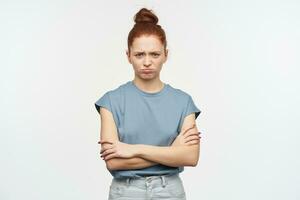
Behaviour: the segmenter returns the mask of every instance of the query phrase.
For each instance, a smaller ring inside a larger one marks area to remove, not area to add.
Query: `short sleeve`
[[[106,92],[103,96],[98,99],[95,103],[96,110],[97,110],[100,115],[100,107],[103,107],[107,109],[112,112],[111,106],[110,95],[109,97],[109,92]]]
[[[191,96],[189,94],[188,96],[188,100],[184,110],[181,116],[177,132],[180,133],[183,123],[184,120],[186,116],[192,113],[195,113],[195,121],[201,112],[200,109],[196,106]]]
[[[201,111],[195,104],[191,96],[189,95],[188,103],[187,106],[186,111],[184,117],[192,113],[195,113],[195,119],[197,119],[197,118],[201,112]]]

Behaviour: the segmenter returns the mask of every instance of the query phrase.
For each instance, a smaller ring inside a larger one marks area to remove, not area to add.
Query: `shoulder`
[[[120,85],[112,88],[103,93],[94,104],[98,112],[99,112],[100,107],[104,107],[106,108],[113,113],[115,113],[119,111],[123,112],[123,108],[122,103],[124,99],[125,88],[127,83],[124,83]]]
[[[118,104],[118,102],[122,101],[122,93],[124,93],[124,90],[127,83],[123,83],[125,84],[122,84],[113,88],[108,89],[106,92],[102,93],[99,98],[95,103],[97,109],[100,106],[105,104],[106,105],[111,107],[117,104]]]
[[[188,92],[184,91],[181,89],[174,87],[169,84],[168,83],[171,92],[169,93],[173,95],[173,97],[177,99],[178,100],[184,101],[185,102],[189,101],[189,98],[191,98],[190,94]]]
[[[103,94],[107,96],[112,100],[117,100],[121,98],[125,91],[128,84],[128,82],[124,83],[120,85],[114,87],[108,90]]]

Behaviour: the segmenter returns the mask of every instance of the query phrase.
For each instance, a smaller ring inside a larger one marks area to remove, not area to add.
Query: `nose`
[[[143,65],[146,66],[150,66],[151,64],[151,58],[149,56],[145,56],[144,60],[143,61]]]

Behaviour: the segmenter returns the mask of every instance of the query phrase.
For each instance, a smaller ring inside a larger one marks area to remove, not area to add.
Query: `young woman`
[[[168,52],[166,48],[167,43],[164,30],[157,24],[158,20],[157,16],[150,10],[143,8],[135,15],[135,24],[128,36],[128,49],[126,53],[129,63],[133,66],[134,74],[134,79],[106,92],[102,97],[95,102],[95,106],[101,117],[101,128],[100,139],[101,149],[100,154],[113,178],[109,189],[109,200],[118,199],[126,200],[139,199],[186,199],[185,189],[179,173],[183,171],[184,166],[196,166],[199,158],[200,134],[197,129],[195,121],[201,111],[197,108],[189,94],[160,80],[160,72],[167,59]]]

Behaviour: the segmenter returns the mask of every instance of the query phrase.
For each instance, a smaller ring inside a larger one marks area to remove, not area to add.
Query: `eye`
[[[158,57],[160,54],[155,53],[151,54],[155,57]]]
[[[137,57],[141,57],[143,54],[144,53],[139,53],[135,55]]]

